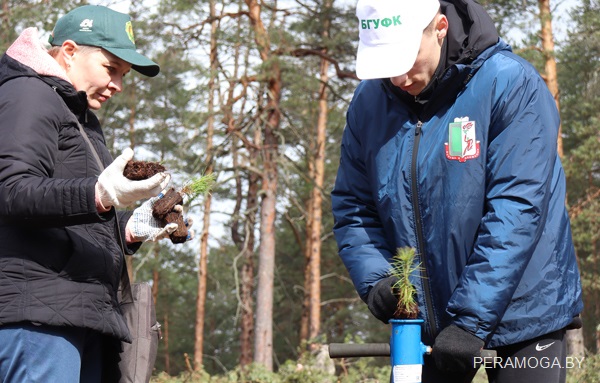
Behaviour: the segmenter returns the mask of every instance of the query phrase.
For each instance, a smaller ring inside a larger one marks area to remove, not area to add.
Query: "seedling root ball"
[[[173,222],[178,224],[178,229],[169,236],[173,244],[184,243],[187,239],[188,233],[188,229],[184,221],[182,213],[174,210],[175,206],[183,204],[183,196],[173,188],[169,188],[163,197],[159,199],[154,203],[152,213],[154,217],[165,225]],[[163,172],[167,169],[158,162],[134,161],[132,160],[127,163],[123,173],[126,178],[133,180],[140,180],[147,179],[158,173]]]

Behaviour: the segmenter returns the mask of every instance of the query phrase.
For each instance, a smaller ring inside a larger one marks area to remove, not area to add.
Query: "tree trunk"
[[[550,6],[550,0],[539,0],[539,12],[541,24],[541,36],[542,48],[545,60],[545,73],[544,75],[545,81],[551,93],[555,100],[558,111],[560,112],[559,91],[556,60],[552,24],[552,18]],[[562,158],[563,154],[562,135],[562,130],[559,125],[559,129],[557,143],[557,149],[560,157]]]
[[[328,107],[327,102],[327,87],[329,62],[323,59],[321,62],[321,81],[319,101],[319,116],[317,126],[317,149],[315,159],[315,168],[314,183],[311,199],[312,205],[311,209],[312,217],[312,222],[310,236],[310,256],[309,271],[310,275],[309,302],[310,302],[309,309],[310,314],[309,327],[309,341],[313,340],[320,334],[321,314],[321,241],[322,219],[322,193],[324,178],[325,144]]]
[[[559,92],[557,70],[552,25],[552,18],[550,4],[550,0],[538,0],[539,12],[541,24],[541,37],[542,47],[545,59],[545,81],[549,89],[555,100],[558,111],[560,112]],[[575,330],[569,330],[566,335],[567,341],[567,347],[571,355],[578,356],[583,356],[584,350],[584,341],[582,328]],[[560,157],[563,158],[562,128],[559,126],[557,142],[557,150]]]
[[[239,361],[241,366],[247,366],[252,363],[253,359],[252,345],[254,326],[254,304],[252,295],[254,278],[254,259],[253,261],[254,252],[247,248],[245,249],[242,257],[243,263],[241,273],[241,308],[242,306],[240,329],[240,357]]]
[[[274,229],[276,198],[276,190],[273,189],[276,184],[276,175],[273,163],[266,170],[262,181],[267,183],[263,188],[264,195],[261,204],[261,216],[260,231],[261,241],[259,249],[259,258],[256,315],[255,332],[254,359],[255,362],[262,365],[269,371],[273,371],[273,331],[273,293],[275,258],[275,234]]]
[[[254,276],[255,272],[254,259],[256,215],[258,210],[258,199],[260,175],[252,169],[258,169],[258,151],[262,138],[259,125],[255,125],[253,140],[248,140],[241,131],[245,123],[244,102],[235,109],[240,110],[238,119],[234,119],[234,105],[238,99],[236,95],[236,90],[241,94],[246,94],[248,83],[240,80],[236,86],[230,86],[227,93],[227,101],[222,107],[223,119],[227,124],[227,134],[231,134],[231,153],[235,184],[235,201],[230,229],[231,233],[231,238],[240,252],[237,258],[241,258],[240,278],[238,282],[240,314],[240,347],[239,364],[243,367],[253,362],[254,321]],[[244,73],[240,74],[241,62],[247,62],[250,51],[244,50],[246,57],[242,57],[242,43],[234,43],[234,60],[232,78],[238,79],[247,77],[247,67],[242,68]],[[248,169],[247,178],[246,209],[245,213],[241,212],[244,195],[242,176],[244,169]],[[248,152],[247,163],[239,163],[245,157],[239,154],[238,149],[241,142]],[[237,19],[237,34],[245,33],[241,18]],[[243,14],[243,5],[239,4],[239,13]]]
[[[595,345],[596,349],[591,352],[600,353],[600,325],[597,321],[600,316],[600,305],[598,304],[600,296],[600,291],[597,289],[590,289],[588,301],[594,302],[586,306],[594,308],[588,311],[593,312],[593,319],[586,321],[596,328],[592,331],[588,331],[588,334],[594,334],[595,340]],[[597,242],[595,238],[592,239],[591,251],[588,258],[593,264],[593,271],[592,275],[597,273],[600,270],[599,265],[599,260]],[[584,351],[584,345],[582,345],[580,350],[576,351]]]
[[[164,351],[165,368],[165,372],[170,375],[171,368],[170,366],[169,343],[169,322],[168,311],[166,311],[163,318],[163,322],[161,332],[163,337]]]
[[[169,345],[168,341],[169,337],[168,314],[165,314],[164,321],[161,326],[162,341],[164,345],[163,349],[165,362],[165,369],[167,373],[170,371],[170,364]],[[158,296],[159,290],[160,275],[157,268],[152,268],[152,286],[151,291],[155,306],[157,308],[159,304]],[[152,249],[154,258],[158,260],[160,255],[160,246],[156,243],[154,243]],[[168,307],[165,311],[165,313],[168,313]]]
[[[130,114],[128,119],[129,135],[129,142],[130,148],[135,149],[135,142],[134,138],[135,134],[135,126],[136,106],[136,102],[132,101],[130,104]],[[133,256],[125,256],[125,260],[126,262],[128,275],[131,283],[133,283],[135,278],[133,272],[134,268],[133,263]],[[130,100],[135,100],[136,95],[135,87],[134,86],[127,88],[127,95]]]
[[[306,232],[304,282],[304,296],[299,337],[301,342],[309,342],[317,337],[320,331],[321,297],[321,241],[322,219],[322,193],[324,178],[325,151],[327,118],[328,114],[327,91],[329,61],[323,58],[320,61],[320,85],[317,98],[319,111],[314,140],[310,138],[309,148],[308,171],[309,178],[312,182],[312,187],[306,210]],[[329,37],[330,19],[326,18],[322,23],[322,37],[326,41]],[[323,13],[328,15],[334,0],[327,0],[323,6]],[[327,56],[327,49],[321,49],[322,57]]]
[[[271,57],[269,36],[261,18],[261,7],[257,0],[245,0],[248,7],[250,21],[254,34],[254,39],[262,61],[266,66],[264,74],[267,85],[267,98],[265,107],[262,154],[263,163],[260,238],[256,311],[254,357],[255,362],[262,365],[269,371],[273,371],[273,292],[275,261],[275,228],[277,185],[278,181],[277,168],[278,144],[276,132],[280,124],[280,115],[279,104],[281,96],[281,72],[278,61]]]
[[[243,184],[239,169],[243,167],[240,163],[237,151],[237,139],[235,135],[232,139],[232,152],[234,175],[236,187],[236,201],[232,216],[231,233],[232,239],[241,253],[236,258],[241,258],[242,262],[239,285],[239,304],[241,308],[240,329],[240,356],[239,360],[240,366],[246,366],[252,363],[253,359],[254,303],[253,297],[254,285],[254,254],[256,215],[258,208],[259,175],[251,170],[248,175],[248,188],[246,198],[246,214],[241,214]],[[256,148],[249,145],[247,148],[249,152],[249,168],[256,168],[258,154]],[[258,147],[261,137],[260,130],[257,126],[254,141]],[[229,125],[234,125],[232,120]]]
[[[240,342],[241,341],[240,365],[244,366],[249,365],[252,361],[252,339],[254,328],[254,303],[253,299],[254,275],[254,248],[255,240],[254,231],[256,223],[256,212],[258,208],[259,177],[255,172],[250,172],[248,182],[246,225],[245,233],[246,237],[243,250],[243,263],[241,273],[241,301],[242,309]],[[258,154],[256,150],[250,149],[250,161],[253,166],[257,161]],[[256,128],[254,142],[258,144],[260,140],[260,130]]]
[[[320,332],[321,316],[321,241],[322,219],[322,193],[324,180],[325,158],[326,130],[328,115],[328,73],[330,62],[325,59],[321,59],[320,76],[321,82],[319,92],[319,113],[317,125],[315,164],[314,184],[311,197],[312,205],[311,209],[312,217],[312,222],[310,236],[310,285],[309,294],[310,310],[309,341],[316,339]],[[329,35],[330,18],[326,18],[323,23],[323,39],[328,41]],[[326,0],[324,5],[325,13],[329,14],[328,10],[332,7],[333,0]],[[323,54],[327,55],[327,50],[323,49]]]
[[[198,274],[198,288],[196,306],[195,341],[194,344],[194,363],[193,367],[195,371],[200,371],[203,367],[203,348],[205,317],[205,309],[207,286],[207,281],[208,269],[207,265],[208,253],[208,242],[210,223],[210,217],[212,198],[211,194],[207,192],[203,206],[203,222],[202,231],[200,237],[200,248]],[[214,101],[216,89],[215,78],[218,69],[217,54],[217,37],[218,21],[214,20],[211,24],[210,45],[210,62],[211,72],[208,84],[209,93],[208,102],[208,114],[206,138],[206,165],[205,173],[209,174],[213,172],[213,162],[212,158],[214,127]],[[210,0],[209,5],[211,18],[214,18],[216,12],[215,7],[215,0]]]
[[[159,288],[160,276],[159,272],[157,268],[153,268],[152,271],[152,296],[156,307],[157,304],[158,306],[158,296]],[[160,246],[156,243],[154,243],[152,249],[152,250],[154,254],[154,258],[158,260],[160,256]]]
[[[311,312],[310,306],[311,302],[310,298],[311,282],[311,256],[312,246],[311,242],[312,238],[313,217],[314,215],[312,211],[313,206],[312,195],[312,191],[306,203],[305,209],[306,223],[305,228],[306,236],[304,246],[300,242],[299,245],[303,248],[304,256],[304,268],[303,272],[304,280],[304,285],[302,307],[299,332],[299,342],[301,345],[307,343],[309,339],[310,316]],[[307,153],[307,164],[309,180],[313,181],[313,190],[315,186],[315,159],[313,155],[316,151],[316,144],[313,138],[314,132],[311,132],[308,145],[309,149]]]
[[[312,224],[312,217],[309,209],[312,204],[310,200],[307,201],[306,222],[306,242],[304,250],[305,263],[303,272],[304,278],[304,292],[302,304],[299,333],[299,342],[301,345],[309,341],[310,312],[310,298],[309,294],[310,286],[310,235]],[[309,164],[309,175],[310,173],[311,164]]]

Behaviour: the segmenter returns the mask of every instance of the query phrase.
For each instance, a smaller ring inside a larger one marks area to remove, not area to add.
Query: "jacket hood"
[[[0,61],[0,86],[6,82],[19,77],[34,77],[39,79],[55,89],[72,111],[77,115],[81,115],[87,108],[87,100],[85,92],[77,92],[71,83],[65,71],[58,63],[48,52],[39,39],[37,28],[26,28],[8,49]]]
[[[39,76],[52,76],[60,78],[70,83],[70,81],[64,69],[59,65],[57,61],[48,54],[48,52],[39,39],[37,28],[26,28],[5,53],[18,62],[28,67]]]
[[[473,0],[457,0],[455,1],[440,1],[442,13],[448,18],[450,25],[445,43],[445,62],[440,63],[445,69],[454,64],[469,64],[485,50],[498,42],[499,36],[492,19],[481,5]]]
[[[499,36],[492,19],[481,5],[473,0],[462,0],[448,1],[440,0],[441,12],[448,18],[449,25],[448,32],[443,44],[440,62],[432,79],[425,89],[416,97],[409,94],[392,85],[389,79],[384,80],[385,86],[407,103],[421,118],[426,119],[433,115],[445,103],[454,99],[477,69],[478,65],[471,65],[484,51],[499,42]]]

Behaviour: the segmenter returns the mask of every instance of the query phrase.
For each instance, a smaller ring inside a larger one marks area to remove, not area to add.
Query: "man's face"
[[[447,27],[447,18],[443,15],[437,15],[434,21],[436,27],[429,27],[424,31],[418,55],[412,68],[406,73],[402,75],[390,78],[393,85],[414,96],[419,95],[431,80],[439,63],[443,39],[446,35]]]

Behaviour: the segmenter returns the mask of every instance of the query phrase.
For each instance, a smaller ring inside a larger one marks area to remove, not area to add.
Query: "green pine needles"
[[[192,180],[184,185],[181,190],[181,194],[185,194],[190,201],[200,195],[204,195],[208,193],[212,188],[216,180],[216,177],[214,173],[209,173]]]
[[[406,247],[398,249],[392,260],[392,275],[398,278],[397,282],[392,287],[392,289],[399,299],[397,308],[394,316],[398,319],[413,319],[417,318],[418,311],[418,305],[416,301],[416,288],[410,281],[410,277],[413,273],[418,272],[421,264],[415,263],[416,252],[413,248]]]

